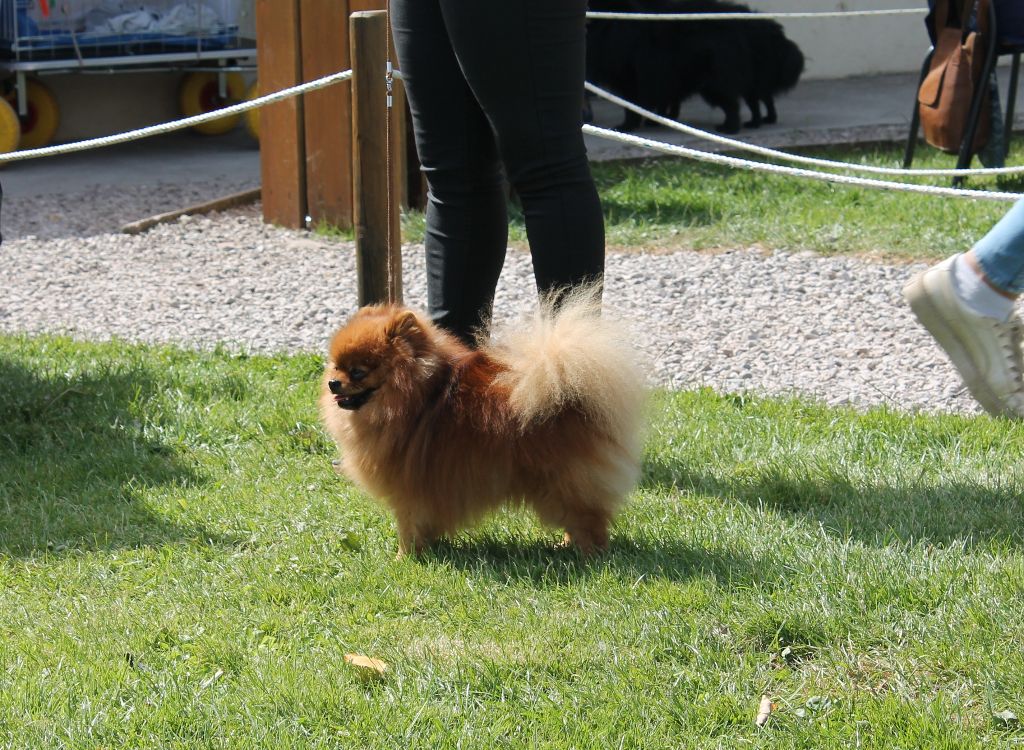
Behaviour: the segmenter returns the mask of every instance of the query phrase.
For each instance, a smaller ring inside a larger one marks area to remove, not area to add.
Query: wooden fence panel
[[[348,230],[353,226],[351,95],[351,82],[343,82],[305,95],[305,157],[307,212],[314,225],[322,222]],[[345,0],[300,0],[302,64],[304,80],[309,81],[350,68],[349,31],[349,2]]]
[[[292,228],[305,226],[306,204],[303,117],[302,100],[295,96],[264,107],[260,115],[261,178],[264,221]],[[302,83],[299,0],[256,0],[257,53],[258,75],[261,94],[272,92]]]

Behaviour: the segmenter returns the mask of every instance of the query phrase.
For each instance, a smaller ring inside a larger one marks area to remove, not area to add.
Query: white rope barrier
[[[701,151],[589,125],[583,125],[584,133],[674,155],[731,167],[811,179],[838,184],[925,194],[1002,201],[1018,201],[1022,196],[1017,193],[970,190],[885,181],[834,174],[758,162],[753,162],[723,155]]]
[[[1003,201],[1016,201],[1021,194],[1013,193],[958,189],[893,182],[853,177],[750,161],[660,142],[589,125],[583,125],[584,133],[670,154],[732,167],[792,176],[834,183],[908,192]],[[195,125],[239,113],[332,85],[351,78],[352,70],[346,70],[214,111],[114,135],[54,146],[0,154],[0,163],[4,163],[83,151],[132,141],[191,127]],[[624,105],[636,106],[610,95]],[[830,165],[855,166],[833,161]],[[394,77],[401,78],[401,71],[393,71]],[[651,113],[653,119],[665,119]],[[592,89],[598,88],[587,84]]]
[[[586,14],[588,19],[651,21],[677,20],[681,21],[696,20],[741,20],[764,19],[800,19],[897,15],[922,15],[927,13],[929,9],[925,8],[915,8],[880,10],[842,11],[760,13],[635,13],[603,12],[593,11]]]
[[[654,113],[591,83],[586,81],[585,86],[587,90],[604,99],[640,115],[652,121],[677,131],[738,150],[746,151],[771,158],[815,166],[858,172],[897,176],[923,177],[934,176],[1008,175],[1024,172],[1024,165],[1008,167],[969,169],[905,169],[862,165],[803,156],[780,151],[711,133]]]
[[[73,153],[137,140],[183,129],[224,117],[240,113],[297,95],[329,86],[351,78],[352,70],[346,70],[243,102],[209,112],[118,134],[53,146],[0,154],[0,164],[44,157]]]

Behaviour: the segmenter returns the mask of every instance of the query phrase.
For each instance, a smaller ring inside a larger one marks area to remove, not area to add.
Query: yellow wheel
[[[8,153],[18,149],[21,136],[21,125],[17,114],[14,108],[6,99],[0,98],[0,153]]]
[[[260,115],[260,108],[254,108],[244,112],[244,121],[247,132],[255,139],[259,141]],[[254,81],[249,88],[245,100],[250,101],[260,96],[258,81]]]
[[[221,98],[219,91],[218,74],[210,72],[194,72],[184,75],[179,90],[179,103],[182,114],[187,117],[214,111],[242,100],[245,94],[244,79],[237,73],[226,74],[227,98]],[[229,132],[238,125],[241,115],[235,114],[197,125],[192,129],[207,135],[219,135]]]
[[[28,80],[26,84],[26,98],[27,112],[23,117],[19,117],[21,134],[19,147],[23,149],[42,148],[52,142],[59,126],[60,116],[58,104],[49,88],[37,80]],[[15,87],[6,96],[7,101],[17,112],[17,91]]]

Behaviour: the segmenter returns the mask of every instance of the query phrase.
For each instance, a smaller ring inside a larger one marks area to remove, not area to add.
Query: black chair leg
[[[989,28],[993,30],[990,34],[982,73],[977,82],[966,122],[966,130],[960,148],[956,169],[965,169],[970,165],[973,155],[973,144],[979,121],[982,107],[986,100],[986,95],[989,90],[992,73],[998,56],[995,31],[996,27],[995,9],[994,5],[990,3],[989,8],[990,23]],[[962,185],[964,177],[958,176],[953,179],[952,184],[954,188]]]
[[[1012,53],[1011,73],[1007,98],[1004,134],[1004,158],[1008,153],[1010,140],[1012,136],[1014,123],[1014,113],[1019,77],[1021,52]]]
[[[929,50],[922,65],[921,72],[917,86],[914,91],[914,97],[910,128],[905,149],[903,164],[903,169],[909,169],[912,163],[916,147],[920,119],[918,99],[918,92],[929,70],[934,51],[934,47]]]

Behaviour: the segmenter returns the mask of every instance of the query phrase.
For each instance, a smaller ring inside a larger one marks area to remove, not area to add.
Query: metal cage
[[[232,51],[255,47],[252,40],[243,40],[239,33],[240,0],[0,0],[0,64],[27,63],[25,67],[36,70],[51,68],[126,64],[170,62],[192,59],[214,59],[232,55]]]

